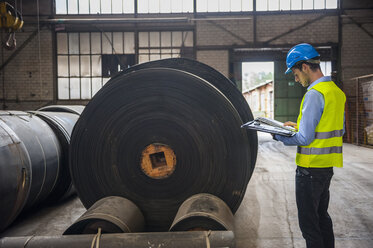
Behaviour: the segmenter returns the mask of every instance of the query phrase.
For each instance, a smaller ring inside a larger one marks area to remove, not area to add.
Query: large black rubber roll
[[[38,109],[38,111],[51,112],[62,112],[71,113],[75,114],[80,115],[84,109],[84,106],[82,105],[50,105]]]
[[[64,232],[64,235],[83,234],[94,234],[98,232],[98,228],[101,228],[101,233],[120,233],[139,232],[144,231],[144,218],[138,207],[132,202],[122,197],[114,196],[110,196],[99,200],[94,204],[76,221]]]
[[[52,128],[56,135],[60,143],[62,149],[60,154],[61,160],[60,169],[57,181],[55,186],[53,190],[49,195],[47,199],[48,202],[53,203],[66,198],[70,196],[75,193],[75,189],[73,186],[70,174],[69,165],[69,152],[70,140],[73,128],[79,117],[79,115],[71,113],[65,112],[58,112],[36,111],[32,111],[28,112],[37,116],[43,120]]]
[[[73,131],[70,150],[70,162],[72,178],[80,199],[87,208],[100,198],[112,195],[122,196],[134,202],[144,214],[148,231],[167,231],[179,207],[184,200],[193,195],[201,192],[213,194],[224,200],[234,213],[238,209],[253,171],[251,139],[246,131],[240,128],[243,122],[236,108],[222,92],[209,82],[188,72],[167,68],[151,68],[121,74],[103,87],[87,105]]]
[[[7,126],[1,119],[0,121],[0,198],[1,202],[0,207],[0,232],[6,228],[16,218],[23,208],[30,190],[31,176],[31,162],[24,144],[14,132],[14,131]]]
[[[234,83],[212,67],[197,61],[185,58],[171,58],[169,59],[163,59],[140,64],[127,69],[122,73],[129,73],[131,72],[149,68],[170,68],[180,70],[191,73],[207,81],[225,95],[226,98],[230,101],[237,111],[244,123],[245,123],[254,119],[251,111],[245,99]],[[257,156],[258,144],[257,133],[252,130],[246,129],[247,134],[250,142],[251,160],[252,172],[254,169]],[[119,77],[122,74],[118,74]]]
[[[170,228],[170,231],[185,231],[206,230],[223,231],[227,230],[233,231],[234,227],[234,217],[228,206],[222,200],[215,196],[210,194],[201,193],[193,196],[184,201],[180,207]]]
[[[52,129],[42,120],[38,117],[25,112],[17,111],[0,111],[0,118],[19,138],[24,143],[31,162],[31,167],[32,175],[30,192],[27,199],[26,204],[24,208],[29,208],[43,201],[48,196],[55,186],[59,173],[61,156],[61,148],[58,140]]]

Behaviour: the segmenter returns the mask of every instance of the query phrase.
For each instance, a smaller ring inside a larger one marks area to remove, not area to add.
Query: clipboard
[[[285,136],[290,137],[295,135],[297,133],[294,131],[292,131],[287,128],[284,128],[276,126],[271,126],[256,119],[252,121],[250,121],[242,125],[241,124],[241,128],[244,128],[259,131],[268,133],[272,134],[276,134]]]

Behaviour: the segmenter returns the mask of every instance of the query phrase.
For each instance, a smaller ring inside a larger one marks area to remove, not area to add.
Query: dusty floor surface
[[[246,194],[240,207],[235,215],[235,231],[237,248],[253,248],[292,247],[296,248],[305,247],[305,243],[302,237],[298,226],[297,213],[295,202],[295,147],[286,147],[279,142],[273,141],[270,135],[259,134],[259,149],[256,167],[247,189]],[[334,223],[334,229],[336,240],[336,247],[347,248],[373,248],[373,149],[366,148],[348,144],[344,144],[344,168],[335,168],[331,186],[331,199],[329,211]],[[45,207],[33,214],[23,215],[10,227],[4,232],[0,236],[56,235],[62,234],[64,230],[80,216],[85,210],[78,198],[74,197],[58,206]]]
[[[236,238],[237,248],[272,247],[306,247],[298,226],[297,212],[295,200],[295,158],[296,148],[284,146],[281,142],[275,142],[269,134],[260,133],[258,157],[255,170],[245,195],[243,202],[235,215]],[[366,148],[344,143],[344,168],[335,168],[330,190],[331,194],[329,213],[333,219],[336,247],[347,248],[373,248],[373,149]]]

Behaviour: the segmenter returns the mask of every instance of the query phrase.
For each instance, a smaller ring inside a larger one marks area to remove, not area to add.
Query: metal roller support
[[[6,228],[16,218],[23,208],[30,190],[31,176],[31,162],[26,148],[24,144],[16,134],[0,119],[0,195],[1,202],[0,207],[0,232]]]
[[[239,127],[244,123],[239,113],[228,97],[214,85],[204,79],[189,72],[170,68],[145,68],[128,73],[125,72],[110,80],[93,98],[84,110],[73,131],[71,143],[70,164],[73,181],[83,205],[88,208],[99,199],[112,195],[122,196],[134,202],[144,214],[148,231],[164,231],[168,230],[181,204],[190,196],[200,193],[209,193],[217,196],[226,202],[232,212],[236,211],[242,200],[254,167],[253,156],[257,140]],[[229,87],[235,87],[228,79]]]
[[[64,199],[70,196],[76,192],[73,186],[70,174],[69,167],[69,152],[70,140],[73,128],[79,117],[79,115],[71,113],[65,112],[58,112],[36,111],[29,111],[29,113],[35,115],[45,121],[53,130],[58,138],[62,149],[60,170],[57,182],[53,190],[45,201],[53,203]]]
[[[123,197],[112,196],[101,199],[94,204],[74,223],[64,232],[64,235],[81,234],[92,234],[97,233],[98,228],[101,228],[101,233],[121,233],[140,232],[144,230],[145,223],[144,222],[144,218],[141,212],[135,204]]]
[[[31,207],[41,202],[46,199],[55,186],[59,175],[61,158],[61,147],[57,138],[52,129],[42,120],[38,117],[21,111],[0,111],[0,120],[8,126],[19,138],[24,144],[27,150],[31,163],[32,176],[30,190],[26,203],[24,207],[26,209]]]
[[[62,112],[71,113],[79,115],[82,113],[85,107],[86,106],[80,105],[50,105],[38,109],[38,111],[51,112]]]
[[[169,231],[183,231],[206,230],[216,230],[214,231],[223,230],[234,230],[234,217],[232,213],[226,203],[214,195],[201,193],[193,196],[184,201],[180,207],[172,224]]]
[[[213,231],[209,232],[196,231],[194,232],[167,232],[145,233],[125,233],[121,234],[83,235],[48,236],[11,237],[8,237],[0,239],[0,248],[17,248],[21,247],[32,248],[48,248],[46,247],[61,248],[89,247],[112,248],[121,248],[125,247],[138,248],[142,248],[147,247],[156,248],[160,247],[165,248],[235,248],[235,241],[233,231]]]

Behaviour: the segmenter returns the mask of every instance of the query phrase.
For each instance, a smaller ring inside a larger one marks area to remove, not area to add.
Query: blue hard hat
[[[287,55],[286,63],[288,68],[285,73],[286,74],[287,74],[292,71],[291,70],[291,69],[297,62],[309,60],[319,56],[321,55],[314,49],[314,47],[309,44],[305,43],[303,43],[295,46],[290,49]]]

